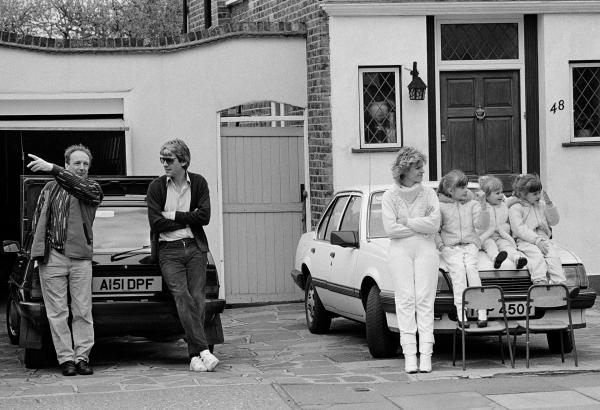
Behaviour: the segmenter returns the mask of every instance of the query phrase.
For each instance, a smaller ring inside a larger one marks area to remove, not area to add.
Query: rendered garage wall
[[[207,233],[215,260],[221,260],[218,218],[220,212],[217,188],[217,111],[240,104],[260,100],[280,101],[302,107],[306,107],[306,75],[305,42],[302,32],[289,32],[285,36],[273,37],[237,38],[177,49],[165,49],[105,50],[79,48],[66,50],[45,50],[41,47],[29,47],[7,41],[3,35],[0,47],[0,99],[22,98],[26,96],[43,99],[58,95],[65,97],[89,94],[97,98],[103,95],[120,96],[124,99],[124,119],[129,128],[131,154],[127,159],[133,175],[158,175],[163,173],[158,157],[159,146],[168,138],[183,137],[189,145],[192,155],[190,171],[203,174],[208,181],[211,192],[213,222],[208,226]]]

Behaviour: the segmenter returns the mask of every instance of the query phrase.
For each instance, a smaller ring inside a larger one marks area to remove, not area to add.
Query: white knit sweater
[[[438,231],[440,223],[440,216],[439,201],[434,190],[428,187],[425,187],[420,184],[416,184],[409,188],[395,184],[395,185],[384,193],[382,200],[382,210],[383,226],[386,232],[392,240],[396,239],[400,239],[417,235],[421,235],[433,240],[434,234]],[[406,218],[406,225],[398,222],[405,217]]]

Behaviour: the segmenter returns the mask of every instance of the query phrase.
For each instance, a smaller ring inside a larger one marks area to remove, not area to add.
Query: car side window
[[[383,192],[378,192],[373,194],[371,198],[371,202],[369,207],[368,230],[368,237],[372,238],[377,237],[386,237],[387,235],[384,230],[382,216],[382,202]]]
[[[342,220],[340,227],[340,231],[352,231],[359,232],[360,216],[361,205],[362,199],[360,196],[352,196],[347,207]]]
[[[331,212],[324,235],[322,239],[328,241],[330,240],[331,232],[337,230],[338,230],[339,223],[348,202],[349,196],[345,195],[337,198],[335,204],[330,208]]]

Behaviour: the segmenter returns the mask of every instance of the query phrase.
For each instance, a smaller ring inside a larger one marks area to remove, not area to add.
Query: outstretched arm
[[[81,177],[55,164],[46,161],[32,154],[27,154],[33,160],[26,166],[35,172],[44,172],[53,174],[58,184],[70,194],[87,203],[94,205],[99,205],[103,198],[103,193],[99,184],[95,181],[88,178]]]

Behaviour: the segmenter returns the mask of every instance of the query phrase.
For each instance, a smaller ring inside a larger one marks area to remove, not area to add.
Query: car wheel
[[[380,298],[380,291],[379,286],[375,285],[370,288],[367,299],[366,310],[366,334],[369,351],[374,358],[386,358],[395,355],[398,349],[399,343],[399,335],[389,330],[387,323],[385,312],[383,310]]]
[[[14,297],[13,293],[9,291],[8,298],[6,308],[6,314],[7,332],[11,343],[15,345],[19,344],[19,337],[21,317],[20,317],[17,306],[17,301]]]
[[[564,353],[571,353],[573,349],[571,338],[571,332],[567,331],[563,332],[553,331],[555,332],[547,332],[547,340],[550,353],[560,354],[561,350],[560,339],[562,334],[563,339]]]
[[[305,293],[305,310],[307,326],[310,332],[316,334],[325,333],[329,330],[331,322],[331,315],[324,309],[317,292],[313,284],[311,276],[309,275],[306,280]]]

